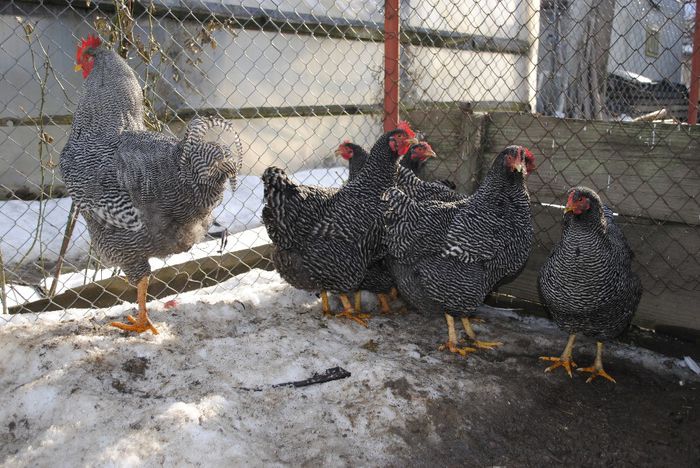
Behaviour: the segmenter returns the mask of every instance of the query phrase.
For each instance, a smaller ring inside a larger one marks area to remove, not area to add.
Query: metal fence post
[[[400,51],[399,34],[400,23],[399,8],[399,0],[385,0],[385,23],[384,28],[385,38],[385,71],[384,94],[384,119],[383,123],[384,131],[389,131],[397,126],[399,119],[399,55]]]
[[[700,74],[700,0],[696,0],[694,28],[693,44],[691,70],[690,85],[688,112],[688,123],[691,125],[695,125],[697,121],[698,102]]]

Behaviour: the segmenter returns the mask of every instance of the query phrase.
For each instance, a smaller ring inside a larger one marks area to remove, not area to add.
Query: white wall
[[[205,45],[200,53],[191,52],[184,45],[202,29],[198,22],[182,23],[161,17],[155,21],[153,34],[171,61],[162,62],[157,59],[148,67],[138,58],[131,58],[130,63],[143,79],[147,70],[159,76],[154,103],[158,109],[223,108],[348,104],[381,104],[383,97],[383,44],[248,30],[214,31],[217,48]],[[265,118],[234,121],[234,127],[240,134],[247,150],[244,170],[259,175],[268,164],[278,164],[293,170],[329,163],[339,142],[346,137],[368,146],[378,137],[381,129],[379,116]],[[443,101],[456,100],[527,101],[525,58],[517,55],[473,52],[412,46],[415,57],[409,71],[422,98]],[[95,17],[84,10],[72,10],[49,5],[37,9],[29,20],[37,23],[33,36],[46,44],[58,81],[50,77],[43,113],[50,115],[71,115],[82,79],[73,69],[76,42],[91,32]],[[471,4],[442,0],[423,2],[403,0],[402,16],[410,25],[506,38],[527,38],[518,18],[526,14],[523,2],[488,0]],[[0,117],[24,118],[39,115],[39,88],[33,73],[30,54],[21,27],[15,20],[16,10],[0,8],[0,69],[3,85],[0,89]],[[30,126],[10,127],[0,127],[0,191],[22,187],[37,188],[40,174],[37,153],[37,129]],[[262,2],[226,0],[224,3],[370,21],[383,25],[383,1],[331,0],[266,0]],[[67,126],[51,126],[46,130],[55,139],[50,153],[55,162],[64,143]],[[144,17],[138,23],[136,34],[146,42],[148,23]],[[174,5],[181,5],[180,0],[168,0]],[[181,126],[172,129],[178,135]]]

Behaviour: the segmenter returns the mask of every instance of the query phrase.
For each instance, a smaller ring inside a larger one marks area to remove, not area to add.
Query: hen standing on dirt
[[[385,207],[380,195],[395,183],[399,157],[407,151],[413,141],[413,133],[406,123],[383,135],[371,150],[369,159],[358,175],[330,197],[315,195],[316,191],[291,182],[282,169],[271,167],[264,172],[265,200],[263,220],[275,248],[273,258],[276,269],[284,279],[297,288],[311,290],[321,290],[324,314],[330,313],[326,291],[339,292],[344,309],[340,315],[366,325],[361,317],[356,316],[347,294],[358,290],[370,266],[382,258],[382,217]]]
[[[157,331],[148,318],[146,307],[148,280],[150,274],[149,257],[162,257],[188,250],[206,231],[212,209],[221,201],[227,180],[234,179],[241,165],[241,147],[237,140],[238,154],[234,157],[229,149],[221,144],[203,141],[207,129],[218,126],[229,128],[228,122],[212,119],[195,119],[190,123],[182,140],[144,130],[141,90],[132,70],[116,53],[101,48],[98,38],[90,38],[78,47],[76,69],[82,69],[85,80],[82,95],[76,109],[69,139],[61,154],[60,166],[68,191],[80,212],[86,220],[93,247],[106,262],[120,266],[131,283],[137,284],[138,318],[128,317],[130,324],[112,323],[120,329],[136,332]]]
[[[420,311],[438,311],[445,314],[448,326],[448,341],[445,346],[450,351],[463,355],[476,350],[470,347],[458,348],[453,316],[460,316],[466,332],[477,348],[490,348],[502,344],[477,341],[468,318],[499,281],[520,271],[528,257],[533,238],[533,232],[529,196],[524,181],[528,172],[534,170],[534,158],[528,149],[512,145],[498,155],[480,187],[471,197],[453,202],[417,202],[397,188],[389,189],[385,196],[390,205],[385,215],[387,229],[386,240],[392,260],[391,265],[401,296]]]
[[[591,373],[588,383],[599,375],[615,383],[613,378],[604,371],[602,363],[603,340],[616,337],[627,328],[640,301],[642,290],[640,279],[631,269],[632,253],[620,228],[614,223],[612,211],[604,205],[593,190],[583,187],[576,187],[569,190],[564,215],[562,238],[554,248],[539,274],[539,287],[542,298],[559,328],[570,334],[568,342],[561,357],[541,357],[541,359],[556,362],[545,370],[550,371],[562,365],[571,377],[571,367],[576,365],[572,359],[572,351],[577,332],[598,339],[596,357],[593,366],[577,370]]]

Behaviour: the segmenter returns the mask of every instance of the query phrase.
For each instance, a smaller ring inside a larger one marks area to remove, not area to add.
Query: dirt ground
[[[151,302],[152,316],[161,334],[132,336],[106,326],[111,319],[130,311],[130,304],[109,311],[110,316],[81,317],[0,327],[0,421],[0,464],[7,466],[252,466],[596,466],[700,466],[700,378],[682,364],[682,355],[698,356],[697,346],[635,331],[605,347],[604,366],[618,384],[599,379],[587,385],[582,374],[569,378],[561,369],[547,374],[537,356],[561,354],[567,337],[549,321],[504,310],[482,310],[485,323],[474,325],[480,339],[504,341],[502,348],[480,351],[463,358],[437,350],[447,333],[443,318],[410,312],[388,316],[374,314],[368,329],[344,320],[323,318],[318,297],[289,287],[274,272],[263,272],[224,283],[224,292],[181,295],[177,308],[165,310],[158,301]],[[303,379],[337,365],[353,374],[348,378],[302,388],[271,388],[270,384]],[[574,361],[585,367],[592,362],[595,342],[580,337],[574,350]],[[366,295],[367,309],[375,307],[372,296]],[[241,388],[263,387],[263,391],[246,391]]]
[[[586,385],[584,375],[575,375],[572,380],[560,369],[551,374],[542,372],[546,366],[534,357],[541,355],[558,355],[565,344],[566,336],[562,333],[559,340],[561,348],[544,347],[524,336],[517,339],[517,352],[509,351],[507,345],[498,351],[473,353],[466,360],[440,353],[442,371],[449,371],[456,380],[474,378],[495,384],[502,391],[490,399],[487,395],[471,396],[447,387],[445,397],[433,400],[428,405],[428,419],[416,419],[400,434],[411,448],[402,460],[425,466],[433,465],[436,459],[447,465],[490,466],[679,466],[700,467],[700,384],[696,381],[681,382],[678,377],[649,369],[609,353],[604,358],[604,366],[619,383],[613,384],[599,379]],[[576,363],[583,366],[590,365],[594,357],[594,341],[579,339],[575,354]],[[663,348],[669,340],[633,330],[630,334]],[[409,399],[421,397],[404,380],[388,384],[401,387],[401,394]],[[420,324],[437,336],[444,331],[438,321]],[[688,354],[697,354],[698,346],[675,342],[675,350],[687,348]],[[426,350],[431,348],[432,340],[414,336]],[[434,431],[438,438],[426,438],[427,427]],[[492,319],[483,329],[488,331],[490,323],[504,319]],[[496,329],[509,324],[498,323]]]

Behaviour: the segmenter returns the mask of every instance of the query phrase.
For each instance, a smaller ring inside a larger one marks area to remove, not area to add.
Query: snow
[[[43,202],[15,200],[0,202],[0,248],[5,266],[10,269],[37,261],[41,257],[49,264],[57,260],[62,242],[71,202],[70,198],[44,200]],[[247,175],[240,177],[239,187],[233,193],[227,187],[222,204],[214,210],[213,215],[217,222],[231,233],[235,233],[260,226],[263,200],[263,187],[260,177]],[[305,170],[296,173],[291,176],[300,183],[339,187],[347,177],[347,168],[342,167]],[[69,247],[66,258],[69,263],[78,264],[86,259],[89,251],[89,235],[83,219],[79,216]],[[42,209],[44,213],[40,241],[34,242],[36,236],[38,222]]]
[[[274,465],[397,465],[412,448],[411,434],[418,430],[427,442],[439,440],[434,430],[441,424],[430,408],[447,398],[466,398],[475,413],[481,403],[495,401],[500,406],[511,404],[512,395],[506,384],[517,383],[517,375],[534,368],[543,385],[570,381],[562,374],[544,374],[536,356],[541,352],[560,352],[566,336],[544,318],[522,317],[508,309],[484,308],[481,313],[489,322],[475,325],[476,332],[487,339],[496,336],[508,345],[464,359],[436,351],[445,331],[441,317],[425,317],[415,313],[373,317],[368,329],[344,320],[323,318],[317,296],[288,286],[275,272],[253,270],[216,286],[179,295],[177,307],[165,310],[162,305],[168,298],[148,303],[152,317],[161,334],[130,335],[113,330],[107,323],[132,311],[130,303],[103,310],[72,310],[40,314],[27,314],[0,328],[0,413],[0,458],[6,466],[181,466],[195,464],[207,466]],[[606,369],[615,376],[623,363],[639,364],[657,374],[687,382],[697,378],[681,361],[617,342],[606,346]],[[300,380],[338,365],[351,372],[350,378],[302,388],[270,388],[272,384]],[[372,295],[363,294],[364,309],[374,311],[377,302]],[[485,372],[492,367],[505,370],[505,378]],[[582,339],[576,348],[593,347],[593,342]],[[570,383],[585,386],[579,375]],[[242,390],[260,386],[262,391]],[[595,382],[603,390],[607,382]]]

